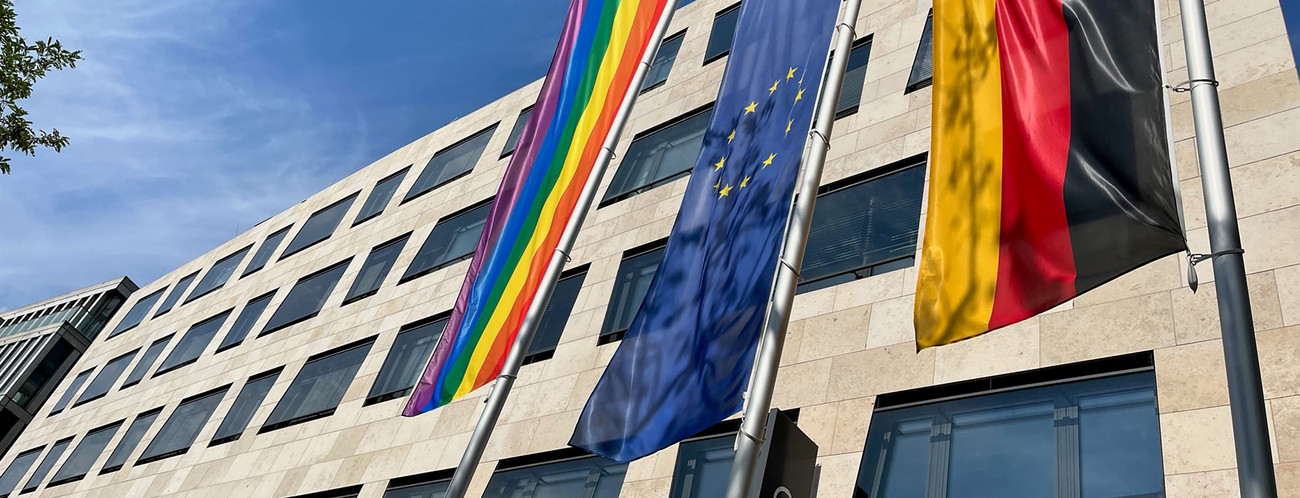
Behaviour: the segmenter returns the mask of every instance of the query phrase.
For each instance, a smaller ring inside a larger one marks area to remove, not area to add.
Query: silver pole
[[[634,75],[627,93],[615,117],[610,131],[595,161],[592,172],[582,190],[575,209],[559,240],[537,294],[526,313],[501,373],[497,378],[486,400],[486,406],[477,423],[461,460],[456,469],[445,496],[449,498],[463,498],[496,424],[532,339],[578,234],[594,199],[604,173],[613,157],[613,150],[627,121],[644,80],[667,30],[675,8],[675,2],[669,1],[648,43],[648,47]]]
[[[836,27],[837,34],[835,50],[829,63],[830,69],[821,95],[814,130],[808,135],[814,142],[805,154],[799,189],[783,245],[776,282],[759,353],[750,383],[727,494],[727,498],[749,498],[761,446],[760,436],[764,434],[790,314],[817,194],[820,182],[844,75],[855,36],[853,26],[857,20],[861,0],[846,0],[844,10]]]
[[[1234,199],[1232,190],[1203,0],[1180,0],[1180,4],[1196,138],[1207,217],[1226,367],[1241,498],[1277,497],[1262,385]]]

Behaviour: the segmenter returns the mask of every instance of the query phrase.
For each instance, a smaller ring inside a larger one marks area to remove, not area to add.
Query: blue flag
[[[740,411],[772,289],[782,239],[837,16],[840,0],[746,0],[742,5],[729,59],[701,153],[695,164],[661,264],[628,331],[586,405],[570,444],[621,462],[634,460],[676,443]]]

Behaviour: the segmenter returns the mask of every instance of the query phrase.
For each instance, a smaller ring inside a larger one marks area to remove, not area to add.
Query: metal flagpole
[[[1226,368],[1240,489],[1242,498],[1272,498],[1277,496],[1259,364],[1237,218],[1228,165],[1217,90],[1203,0],[1180,0],[1181,12],[1195,130],[1207,218],[1214,272]]]
[[[675,1],[669,0],[631,82],[629,90],[616,114],[610,131],[596,159],[591,173],[581,192],[574,211],[559,240],[546,272],[541,281],[538,292],[526,313],[501,373],[497,378],[486,400],[486,406],[477,423],[461,460],[456,469],[445,496],[449,498],[463,498],[502,410],[522,362],[577,236],[592,203],[604,173],[613,156],[613,150],[627,121],[642,84],[666,32],[675,8]]]
[[[844,75],[855,36],[853,26],[857,20],[861,0],[846,0],[844,10],[836,27],[837,34],[835,50],[829,63],[830,67],[819,102],[816,123],[808,137],[822,144],[813,143],[803,159],[804,170],[801,175],[799,191],[787,229],[773,295],[754,372],[750,383],[727,494],[727,498],[749,498],[751,487],[765,429],[791,309],[817,194]]]

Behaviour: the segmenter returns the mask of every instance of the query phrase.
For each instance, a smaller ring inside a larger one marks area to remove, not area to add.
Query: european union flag
[[[779,251],[826,61],[840,0],[746,0],[742,5],[729,59],[701,153],[697,160],[661,263],[645,298],[626,335],[584,408],[571,444],[622,462],[643,457],[688,437],[740,411],[774,281]]]

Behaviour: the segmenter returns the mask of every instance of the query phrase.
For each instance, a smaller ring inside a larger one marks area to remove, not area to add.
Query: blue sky
[[[27,39],[54,36],[86,58],[74,69],[48,75],[26,105],[38,129],[58,128],[72,143],[60,154],[42,150],[35,158],[17,156],[11,173],[0,180],[0,311],[125,274],[142,286],[393,150],[544,75],[568,2],[563,0],[397,1],[367,2],[328,0],[297,2],[238,0],[17,0],[18,21]]]

